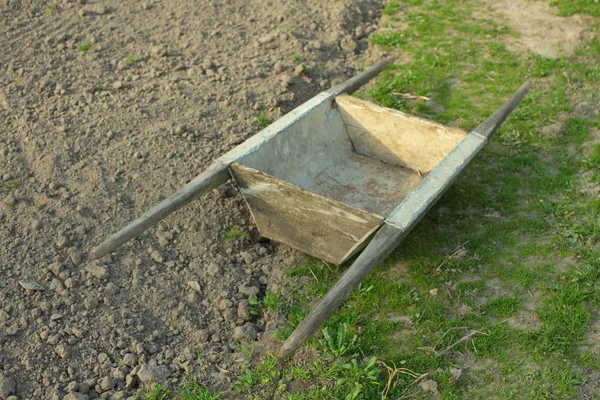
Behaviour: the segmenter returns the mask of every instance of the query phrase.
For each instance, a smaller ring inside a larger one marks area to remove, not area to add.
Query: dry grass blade
[[[411,387],[416,383],[421,380],[429,374],[427,373],[420,375],[413,371],[409,369],[405,368],[397,368],[393,363],[393,368],[389,366],[384,362],[380,361],[379,363],[385,367],[388,374],[388,378],[385,389],[382,393],[382,400],[386,399],[390,389],[397,374],[404,374],[416,379],[408,386]]]
[[[409,93],[392,92],[393,95],[396,96],[406,99],[411,100],[418,100],[429,101],[430,99],[429,97],[423,96],[413,95]]]
[[[444,260],[436,269],[436,273],[439,273],[443,265],[444,265],[451,259],[456,259],[460,260],[466,257],[468,253],[468,249],[464,246],[469,242],[467,241],[457,246],[457,247],[452,254],[448,255]]]
[[[467,334],[441,351],[438,351],[437,348],[441,342],[447,335],[449,333],[455,330],[461,330],[468,329],[468,327],[453,327],[446,331],[433,347],[419,347],[418,350],[424,350],[429,351],[433,353],[437,356],[442,356],[456,346],[469,340],[475,335],[480,334],[487,335],[486,333],[476,330],[472,330]]]

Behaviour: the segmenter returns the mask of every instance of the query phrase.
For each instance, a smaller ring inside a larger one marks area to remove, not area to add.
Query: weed
[[[267,111],[261,110],[258,115],[256,119],[257,123],[258,123],[259,127],[264,128],[271,124],[271,121],[268,116],[266,112]]]
[[[144,60],[144,57],[137,55],[134,54],[127,57],[125,61],[130,64],[133,64],[138,63]]]
[[[267,291],[262,301],[262,302],[267,309],[272,310],[279,310],[283,307],[284,303],[283,299],[278,294],[268,291]]]
[[[353,335],[349,333],[348,324],[346,323],[338,323],[337,333],[328,327],[323,328],[322,331],[323,338],[319,341],[323,347],[336,357],[351,353],[356,351],[356,345],[358,337],[356,334]]]
[[[81,43],[77,44],[77,47],[80,52],[85,52],[89,51],[92,47],[92,45],[90,44],[84,43]]]
[[[137,394],[137,400],[165,400],[169,399],[172,394],[172,391],[168,389],[164,386],[159,384],[149,391],[146,392],[142,391]]]
[[[248,299],[249,313],[250,315],[257,316],[261,315],[262,311],[262,304],[260,300],[258,300],[256,296],[250,296]]]
[[[302,56],[297,53],[294,53],[288,57],[288,61],[295,62],[301,62],[302,60]]]
[[[388,15],[393,15],[399,12],[402,8],[401,4],[398,1],[394,0],[390,0],[385,6],[383,12],[383,14]]]
[[[242,239],[249,240],[250,236],[248,232],[243,232],[240,228],[239,226],[235,225],[231,227],[229,231],[225,233],[223,237],[225,240],[229,240]]]
[[[15,180],[9,180],[3,183],[4,190],[11,191],[21,188],[22,184],[19,182]]]
[[[212,394],[208,389],[201,385],[195,380],[188,380],[183,385],[183,390],[177,394],[177,400],[217,400],[221,399],[221,393],[217,394]]]
[[[377,391],[373,390],[380,386],[379,378],[380,370],[376,368],[377,358],[372,356],[365,365],[361,366],[356,359],[353,359],[349,362],[342,365],[343,377],[337,380],[339,385],[346,389],[347,393],[344,400],[365,399],[372,399]]]

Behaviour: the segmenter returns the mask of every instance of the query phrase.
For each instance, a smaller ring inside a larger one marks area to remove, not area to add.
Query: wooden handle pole
[[[327,91],[327,93],[333,94],[336,96],[342,94],[342,93],[351,94],[353,93],[376,76],[394,61],[396,57],[390,57],[372,66],[363,72],[356,76],[340,84],[335,86]]]
[[[171,196],[149,210],[141,216],[119,231],[108,238],[90,252],[90,258],[95,259],[100,258],[114,250],[126,242],[135,237],[157,223],[166,216],[216,187],[221,185],[229,179],[229,174],[227,166],[218,163],[214,163],[206,170],[191,181],[185,186]]]
[[[317,330],[364,279],[374,269],[384,261],[406,236],[403,231],[390,225],[384,223],[366,248],[337,282],[299,325],[281,347],[279,351],[279,357],[283,360],[289,358],[301,346],[304,341],[314,334]]]

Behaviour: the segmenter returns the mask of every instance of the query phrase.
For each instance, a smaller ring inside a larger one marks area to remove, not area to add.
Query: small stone
[[[155,366],[147,364],[143,364],[137,373],[137,375],[141,382],[147,385],[161,384],[166,382],[169,377],[171,373],[168,367],[164,365],[159,366]]]
[[[6,377],[0,374],[0,394],[4,399],[8,398],[8,397],[16,394],[16,380],[12,377]]]
[[[438,288],[434,288],[434,289],[429,290],[429,294],[432,296],[437,296],[438,294]]]
[[[426,380],[419,383],[419,386],[423,391],[434,394],[438,394],[438,389],[437,382],[436,382],[432,380]]]
[[[258,331],[256,327],[253,323],[247,323],[243,326],[239,326],[234,329],[233,336],[234,340],[240,340],[244,338],[251,340],[256,340],[258,336]]]
[[[450,368],[450,372],[452,377],[450,381],[451,383],[455,383],[461,378],[463,371],[461,368]]]
[[[251,265],[254,260],[254,256],[250,253],[248,252],[241,252],[240,255],[244,261],[246,265]]]
[[[86,394],[81,393],[77,392],[72,392],[70,393],[69,393],[63,397],[63,400],[89,400],[89,396]]]
[[[113,379],[110,377],[105,377],[100,380],[99,385],[102,391],[107,391],[111,390],[115,387],[115,383]]]
[[[340,46],[342,50],[348,53],[353,53],[357,50],[358,46],[356,42],[352,37],[348,36],[344,38],[340,41]]]
[[[297,76],[303,76],[307,74],[307,72],[306,68],[303,64],[299,64],[294,70],[294,75]]]
[[[137,365],[138,359],[137,355],[136,355],[132,353],[127,353],[123,356],[122,363],[122,364],[128,367],[133,368]]]
[[[113,89],[119,90],[120,89],[124,87],[123,82],[121,81],[115,81],[112,85]]]
[[[19,283],[25,290],[30,291],[43,291],[47,289],[44,286],[37,282],[31,281],[19,281]]]
[[[166,56],[167,54],[167,47],[163,45],[156,45],[158,46],[153,46],[151,49],[151,55],[156,58],[161,58]]]
[[[78,385],[76,381],[72,381],[66,386],[65,390],[67,393],[76,392],[78,389]]]
[[[248,320],[250,317],[248,301],[241,301],[238,305],[238,307],[237,314],[239,318],[243,320]]]
[[[98,307],[99,303],[96,297],[92,295],[89,297],[87,297],[84,301],[84,307],[89,310],[94,309]]]
[[[117,294],[120,292],[120,288],[115,284],[111,282],[109,282],[105,288],[106,292],[113,294]]]
[[[127,376],[125,380],[125,388],[130,390],[135,388],[138,384],[139,382],[139,378],[136,376],[131,374]]]
[[[215,276],[220,275],[222,271],[221,270],[220,266],[214,262],[212,262],[207,265],[206,270],[209,275],[214,277]]]
[[[55,278],[54,278],[51,283],[50,285],[50,289],[58,293],[62,293],[65,289],[65,288],[62,282],[59,280]]]
[[[49,264],[47,268],[54,276],[58,276],[60,273],[62,268],[60,264],[57,262],[56,262]]]
[[[197,281],[188,281],[187,283],[190,288],[195,291],[199,293],[201,292],[201,288],[199,282]]]
[[[362,38],[365,34],[365,30],[363,26],[360,25],[355,28],[355,37],[358,39]]]
[[[52,314],[50,317],[50,321],[56,321],[62,318],[64,316],[61,314]]]
[[[283,61],[279,61],[277,62],[276,62],[273,69],[276,74],[279,74],[285,72],[286,68],[285,64]]]
[[[162,264],[164,260],[161,254],[157,250],[153,250],[150,255],[152,259],[156,262],[160,264]]]
[[[0,332],[0,346],[5,344],[8,340],[8,338],[1,330]]]
[[[67,244],[68,243],[68,239],[64,235],[60,235],[57,240],[56,244],[59,249],[60,249],[64,248]]]
[[[259,288],[255,286],[245,287],[247,286],[242,285],[238,287],[239,294],[240,293],[248,297],[255,296],[259,293]]]
[[[100,279],[106,279],[110,276],[109,275],[108,267],[105,265],[96,260],[94,261],[88,265],[86,269],[88,273],[94,277]]]
[[[80,338],[83,336],[83,331],[80,329],[76,327],[73,327],[71,331],[72,331],[72,333],[75,337]]]
[[[62,345],[58,345],[55,349],[55,351],[61,358],[66,359],[70,357],[70,352],[71,354],[70,348],[66,346],[61,344]]]

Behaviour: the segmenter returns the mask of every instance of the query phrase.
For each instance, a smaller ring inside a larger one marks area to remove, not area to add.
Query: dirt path
[[[253,340],[282,323],[283,315],[268,314],[259,319],[251,313],[248,297],[279,291],[285,263],[291,256],[290,249],[259,241],[243,202],[231,186],[186,207],[137,240],[97,263],[88,263],[86,255],[90,247],[195,176],[213,159],[260,129],[256,119],[260,111],[273,120],[313,95],[354,74],[376,24],[383,2],[378,0],[306,1],[196,1],[172,0],[136,2],[115,1],[42,3],[37,1],[3,0],[0,9],[0,382],[0,399],[15,394],[20,399],[127,398],[142,384],[175,382],[188,372],[198,375],[204,384],[219,385],[231,378],[233,345],[242,338]],[[379,55],[367,56],[367,65]]]

